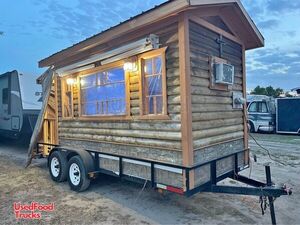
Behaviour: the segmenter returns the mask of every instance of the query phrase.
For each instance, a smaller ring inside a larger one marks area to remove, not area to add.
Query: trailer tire
[[[81,192],[87,190],[90,184],[90,180],[86,171],[83,161],[79,155],[76,155],[71,158],[68,163],[68,182],[71,189],[72,190],[77,192]]]
[[[54,151],[49,157],[48,166],[50,175],[53,181],[58,182],[63,182],[67,180],[67,160],[64,154],[63,154],[59,151]]]

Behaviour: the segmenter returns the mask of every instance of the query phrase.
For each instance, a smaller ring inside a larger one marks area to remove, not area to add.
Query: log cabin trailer
[[[38,79],[44,88],[44,107],[30,145],[28,164],[35,155],[48,156],[49,168],[52,179],[59,182],[68,180],[71,188],[76,191],[84,191],[89,185],[89,180],[98,173],[106,173],[124,178],[147,181],[154,187],[188,195],[204,190],[210,185],[227,177],[231,177],[249,166],[249,155],[246,114],[246,105],[245,50],[264,47],[264,39],[239,0],[172,0],[158,6],[50,56],[40,61],[38,66],[50,68]]]

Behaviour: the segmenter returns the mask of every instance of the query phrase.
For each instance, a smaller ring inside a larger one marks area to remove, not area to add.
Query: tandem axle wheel
[[[60,150],[56,150],[49,155],[48,162],[48,166],[50,175],[52,180],[56,182],[63,182],[67,180],[72,191],[81,192],[89,188],[90,183],[90,179],[88,175],[87,168],[88,167],[84,162],[80,155],[73,154],[69,157]]]

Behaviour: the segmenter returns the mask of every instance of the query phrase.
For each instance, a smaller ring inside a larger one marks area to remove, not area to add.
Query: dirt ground
[[[89,190],[79,194],[71,191],[67,183],[56,184],[50,178],[45,159],[36,160],[27,170],[23,168],[26,158],[26,147],[17,145],[12,141],[0,141],[0,224],[124,224],[270,224],[270,218],[269,211],[262,217],[257,197],[201,193],[189,198],[170,193],[159,193],[149,188],[143,189],[143,185],[135,184],[104,176],[93,182]],[[259,149],[250,137],[251,152],[257,156],[256,164],[252,159],[251,169],[244,170],[242,174],[258,179],[265,180],[263,163],[271,162],[273,181],[278,184],[286,183],[293,188],[293,196],[283,196],[275,200],[276,215],[278,224],[300,224],[299,204],[300,200],[300,136],[271,135],[267,134],[257,134],[253,135],[264,147],[268,148],[275,159],[282,161],[285,165],[272,161],[265,150]],[[23,204],[34,201],[43,204],[55,203],[55,208],[53,212],[43,212],[41,220],[16,220],[13,209],[13,203],[19,202]]]

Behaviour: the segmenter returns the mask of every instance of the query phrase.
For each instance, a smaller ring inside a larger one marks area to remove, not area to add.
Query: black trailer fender
[[[79,155],[83,161],[86,172],[88,174],[91,172],[95,171],[95,160],[94,160],[92,155],[87,151],[83,149],[72,149],[60,147],[57,147],[53,148],[49,156],[54,152],[56,151],[60,151],[66,158],[68,162],[73,156]],[[49,160],[49,157],[48,158]]]

